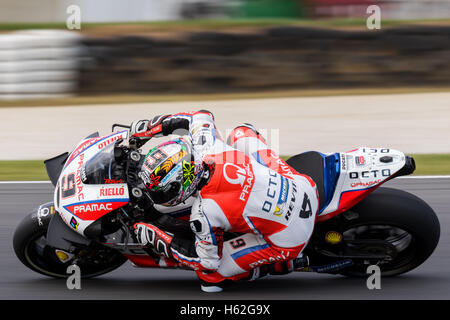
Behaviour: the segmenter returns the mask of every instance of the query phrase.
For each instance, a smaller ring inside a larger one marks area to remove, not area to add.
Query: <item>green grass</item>
[[[332,27],[343,28],[347,27],[354,28],[362,28],[366,29],[366,19],[360,18],[345,18],[323,19],[314,20],[306,19],[272,18],[249,18],[245,19],[204,19],[148,22],[144,21],[140,22],[135,22],[117,23],[113,22],[101,23],[81,23],[81,31],[88,31],[96,29],[122,26],[127,27],[134,26],[153,31],[163,32],[193,30],[203,29],[204,30],[214,30],[218,31],[239,28],[290,26]],[[66,25],[64,22],[52,23],[0,23],[0,31],[8,31],[32,29],[66,29]],[[386,19],[382,21],[382,27],[392,27],[401,25],[422,24],[448,24],[450,19],[424,20],[426,19],[414,20],[390,20]]]
[[[0,181],[35,181],[48,180],[44,164],[42,160],[24,160],[22,161],[0,161]],[[450,154],[418,154],[413,156],[416,162],[416,170],[414,175],[450,175]],[[290,158],[287,156],[283,156],[284,159]]]
[[[450,175],[450,154],[418,154],[413,156],[416,163],[416,170],[413,175]]]
[[[19,161],[0,161],[0,181],[28,181],[26,180],[32,181],[49,180],[46,171],[44,164],[42,160],[23,160]]]
[[[275,98],[298,97],[348,96],[349,95],[373,95],[425,93],[450,92],[450,86],[445,86],[441,87],[422,87],[366,88],[334,89],[311,89],[271,90],[248,92],[218,93],[176,94],[128,94],[106,95],[92,95],[57,98],[14,100],[8,100],[0,101],[0,108],[21,107],[50,107],[86,105],[111,104],[144,103],[200,101],[232,100],[241,99],[262,99]]]

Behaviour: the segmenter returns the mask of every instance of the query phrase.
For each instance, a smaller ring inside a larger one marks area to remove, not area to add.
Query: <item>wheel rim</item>
[[[35,269],[39,272],[54,277],[63,278],[68,276],[65,273],[66,268],[63,268],[63,264],[59,265],[48,256],[49,252],[45,243],[45,234],[40,234],[35,237],[29,241],[25,248],[25,252],[24,252],[26,261]]]
[[[375,264],[379,266],[383,275],[386,276],[398,273],[409,266],[414,260],[416,249],[416,242],[413,236],[407,231],[397,226],[382,224],[363,224],[365,225],[351,226],[343,232],[343,241],[360,240],[382,240],[387,242],[393,248],[395,248],[395,253],[391,255],[393,259],[389,260],[376,261],[374,260],[365,260],[358,262],[351,268],[352,272],[360,273],[366,275],[367,266]],[[367,249],[367,253],[377,253],[376,250],[381,248],[375,246],[372,248],[368,244]]]
[[[78,258],[76,263],[80,268],[82,277],[85,278],[92,277],[111,271],[121,265],[126,259],[119,253],[105,247],[98,248],[94,248],[90,251],[84,251],[82,260],[76,256],[63,263],[56,255],[55,249],[46,244],[46,240],[45,233],[41,233],[32,238],[25,247],[24,255],[26,260],[36,271],[49,276],[60,278],[65,278],[69,276],[66,272],[69,265],[73,264],[74,259]]]

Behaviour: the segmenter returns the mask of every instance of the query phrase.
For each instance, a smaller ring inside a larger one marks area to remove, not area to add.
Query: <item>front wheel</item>
[[[382,276],[395,276],[413,270],[427,260],[437,246],[440,235],[440,226],[437,216],[431,207],[418,197],[402,190],[382,187],[376,190],[365,199],[348,211],[330,220],[318,225],[314,245],[316,254],[320,252],[319,259],[325,259],[334,261],[349,258],[353,261],[353,265],[337,272],[347,276],[360,277],[367,277],[367,266],[372,265],[379,265]],[[330,244],[323,240],[330,231],[339,232],[341,240],[338,244]]]
[[[61,251],[47,245],[46,237],[48,224],[50,220],[51,216],[37,218],[40,213],[36,212],[25,217],[17,227],[14,234],[13,245],[16,255],[23,264],[32,270],[44,275],[57,278],[65,278],[69,276],[66,271],[68,267],[76,261],[76,263],[80,268],[82,278],[88,278],[98,276],[109,272],[121,266],[127,259],[117,251],[97,244],[80,250],[76,254],[72,254]]]

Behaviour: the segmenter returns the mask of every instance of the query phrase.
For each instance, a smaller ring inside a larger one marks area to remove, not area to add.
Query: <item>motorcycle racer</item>
[[[173,207],[192,196],[195,198],[190,217],[190,226],[195,235],[195,241],[178,238],[149,223],[143,222],[135,224],[137,238],[143,245],[152,244],[158,252],[194,269],[201,280],[204,292],[221,291],[221,284],[227,279],[254,279],[267,274],[282,274],[293,270],[299,258],[313,231],[315,218],[318,210],[318,195],[316,185],[310,177],[298,173],[269,148],[265,140],[252,125],[246,124],[239,126],[232,131],[225,143],[215,125],[212,113],[201,109],[201,111],[158,116],[151,120],[137,120],[131,126],[132,140],[140,146],[153,137],[188,133],[189,138],[171,141],[151,150],[146,157],[139,173],[155,203]],[[243,235],[228,241],[223,241],[223,231],[239,233]]]

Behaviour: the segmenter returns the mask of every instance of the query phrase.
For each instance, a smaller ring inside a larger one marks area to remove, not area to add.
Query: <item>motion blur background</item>
[[[156,114],[207,108],[214,112],[220,129],[229,130],[242,122],[251,122],[267,131],[278,130],[273,147],[283,155],[291,155],[305,150],[342,151],[361,145],[385,145],[411,153],[450,153],[449,127],[450,49],[450,0],[135,0],[131,1],[113,0],[0,0],[0,117],[3,121],[0,138],[9,152],[1,151],[0,160],[44,159],[72,148],[83,137],[96,130],[106,134],[114,121],[129,124],[132,120],[150,117]],[[367,9],[374,5],[380,7],[381,29],[368,29],[373,12]],[[69,30],[66,22],[75,23],[73,5],[79,8],[81,30]],[[450,157],[446,156],[447,166],[450,172]],[[24,123],[34,124],[22,131]]]
[[[450,82],[449,54],[450,50],[450,1],[446,0],[222,0],[136,0],[132,1],[110,0],[42,0],[38,1],[0,0],[0,99],[17,99],[70,94],[85,95],[143,93],[199,93],[240,92],[313,88],[396,87],[425,87],[448,86]],[[375,4],[381,8],[381,30],[367,30],[366,20],[370,15],[366,8]],[[81,16],[81,30],[67,31],[66,22],[71,14],[67,9],[72,5],[79,5]],[[60,30],[52,33],[45,29]]]

